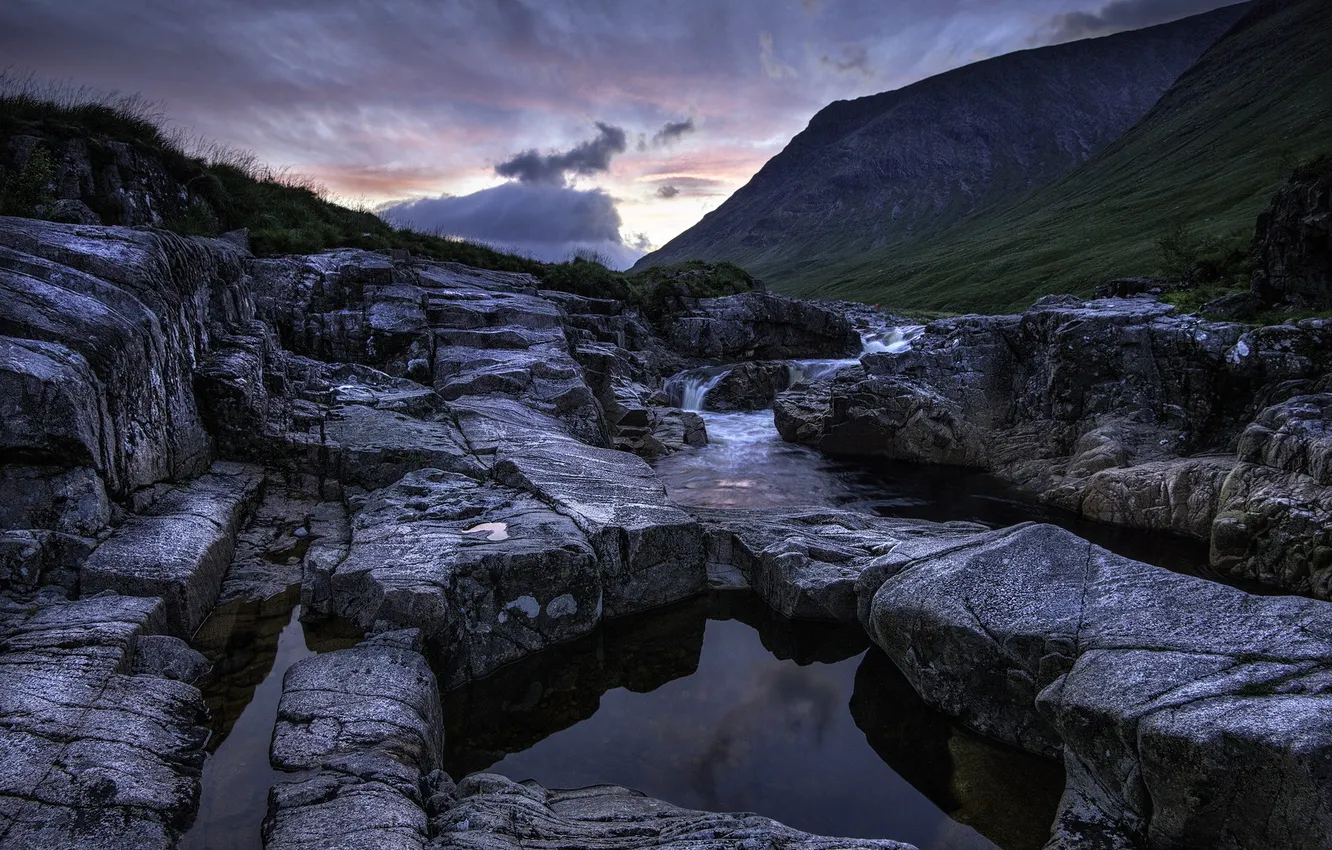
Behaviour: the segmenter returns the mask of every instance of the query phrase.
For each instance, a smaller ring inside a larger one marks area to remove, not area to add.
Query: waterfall
[[[706,367],[685,371],[673,376],[665,382],[664,388],[673,403],[677,403],[682,410],[691,411],[701,411],[707,393],[717,385],[730,371],[730,367]]]
[[[665,380],[663,388],[672,403],[687,411],[702,411],[707,394],[731,371],[732,366],[710,366],[683,371]],[[871,353],[901,354],[911,349],[911,343],[924,333],[924,326],[881,327],[867,332],[862,336],[862,356]],[[843,369],[860,364],[859,356],[854,358],[787,361],[787,387],[806,382],[830,378]]]
[[[887,327],[881,330],[868,333],[862,339],[862,354],[875,353],[901,354],[909,350],[912,342],[921,336],[926,328],[918,326],[903,326]]]

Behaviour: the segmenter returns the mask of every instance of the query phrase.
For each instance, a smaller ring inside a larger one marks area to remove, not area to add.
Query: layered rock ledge
[[[1085,302],[1071,296],[1050,296],[1017,316],[966,316],[932,322],[906,353],[865,355],[861,368],[844,370],[829,381],[805,383],[777,397],[776,422],[784,438],[835,453],[884,456],[908,461],[984,468],[1034,491],[1043,501],[1099,521],[1196,537],[1210,541],[1212,565],[1224,573],[1326,598],[1332,593],[1332,505],[1324,468],[1332,399],[1326,392],[1332,361],[1332,324],[1319,318],[1260,328],[1177,315],[1172,307],[1146,297]]]

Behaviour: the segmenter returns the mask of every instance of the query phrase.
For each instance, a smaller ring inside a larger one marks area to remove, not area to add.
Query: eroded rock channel
[[[1179,316],[1150,299],[1045,299],[1021,317],[963,317],[915,328],[844,305],[792,301],[758,290],[712,300],[662,292],[649,315],[624,303],[541,290],[536,279],[362,250],[258,260],[232,240],[186,239],[155,231],[0,218],[0,580],[0,845],[7,847],[524,848],[533,847],[1324,848],[1332,831],[1332,615],[1328,595],[1327,379],[1332,340],[1320,321],[1259,330]]]

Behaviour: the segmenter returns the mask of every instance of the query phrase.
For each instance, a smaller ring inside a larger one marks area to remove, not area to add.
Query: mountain
[[[1018,52],[960,68],[895,91],[832,104],[815,115],[808,127],[717,210],[656,252],[640,260],[637,268],[698,258],[724,258],[744,265],[778,287],[792,288],[825,265],[910,238],[1017,195],[1070,171],[1132,127],[1181,73],[1244,12],[1240,5],[1164,25],[1102,38]]]
[[[1246,251],[1257,219],[1296,164],[1332,150],[1332,4],[1324,0],[1265,0],[1256,4],[1175,82],[1145,117],[1119,139],[1074,171],[1017,199],[983,211],[930,237],[862,254],[824,267],[801,286],[789,276],[783,279],[787,289],[919,309],[958,311],[1005,311],[1024,307],[1037,297],[1056,292],[1087,294],[1108,278],[1153,273],[1163,264],[1158,240],[1183,225],[1199,243],[1211,240]]]

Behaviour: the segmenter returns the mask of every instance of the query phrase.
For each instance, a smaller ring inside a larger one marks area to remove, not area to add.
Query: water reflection
[[[710,441],[706,447],[682,450],[653,464],[674,501],[686,506],[755,508],[816,505],[875,513],[882,516],[944,521],[967,520],[998,528],[1028,521],[1053,523],[1117,554],[1169,569],[1234,585],[1252,593],[1273,593],[1270,587],[1218,575],[1208,565],[1207,543],[1167,534],[1096,523],[1035,501],[1029,493],[982,471],[871,458],[839,458],[783,441],[773,425],[771,411],[752,413],[703,413]]]
[[[214,664],[213,670],[199,684],[210,713],[210,737],[203,771],[200,807],[194,823],[178,845],[181,850],[261,850],[261,824],[266,811],[268,790],[274,782],[291,777],[271,768],[268,753],[285,671],[297,662],[316,653],[353,646],[360,635],[339,620],[304,625],[299,620],[300,585],[293,585],[277,596],[259,601],[241,599],[218,606],[196,633],[192,644]]]
[[[602,783],[623,784],[683,806],[724,811],[755,811],[815,833],[903,839],[928,850],[1001,847],[1005,850],[1034,850],[1044,844],[1063,783],[1060,765],[967,734],[923,704],[883,655],[870,649],[858,627],[788,622],[746,593],[701,598],[607,626],[589,639],[561,646],[445,695],[447,770],[456,777],[486,769],[560,788]]]

